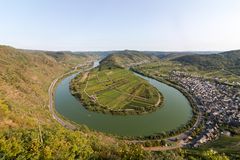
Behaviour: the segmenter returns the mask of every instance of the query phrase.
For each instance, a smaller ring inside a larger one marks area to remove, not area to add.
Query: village
[[[197,147],[201,144],[212,140],[218,138],[220,134],[230,135],[230,132],[221,132],[219,127],[225,125],[236,126],[240,126],[240,88],[237,86],[232,86],[218,82],[217,80],[207,80],[202,77],[198,76],[193,76],[185,72],[173,71],[170,75],[170,80],[173,81],[183,88],[188,92],[196,99],[197,103],[197,107],[204,117],[203,122],[204,120],[204,127],[203,131],[199,134],[192,140],[187,142],[189,146],[193,147]]]

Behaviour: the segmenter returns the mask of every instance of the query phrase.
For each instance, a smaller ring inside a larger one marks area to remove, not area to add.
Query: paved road
[[[77,72],[77,68],[76,66],[74,70],[64,74],[54,80],[51,84],[48,91],[49,97],[49,109],[51,114],[53,118],[54,119],[59,123],[66,128],[73,130],[77,129],[76,128],[75,126],[68,122],[64,120],[63,120],[55,113],[54,108],[54,89],[58,80],[69,74],[71,74],[75,72],[76,70]]]
[[[65,120],[64,120],[56,114],[54,107],[55,107],[54,104],[54,90],[56,85],[58,81],[67,75],[70,75],[78,71],[79,66],[83,66],[78,64],[78,65],[73,68],[75,69],[71,71],[63,74],[54,80],[53,81],[50,86],[48,91],[49,97],[49,110],[53,118],[54,119],[60,124],[66,128],[73,130],[76,130],[77,128],[76,126]],[[89,70],[93,68],[93,67],[88,68],[90,69],[86,69]]]

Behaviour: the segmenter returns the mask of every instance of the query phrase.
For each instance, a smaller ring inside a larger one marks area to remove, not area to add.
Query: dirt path
[[[158,100],[155,105],[155,107],[159,106],[159,105],[161,102],[161,96],[158,92]]]
[[[144,147],[144,150],[149,151],[163,151],[177,149],[182,147],[182,145],[178,144],[179,145],[171,146],[163,146],[149,147]]]

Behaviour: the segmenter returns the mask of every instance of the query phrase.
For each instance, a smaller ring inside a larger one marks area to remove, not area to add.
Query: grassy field
[[[158,107],[162,101],[161,95],[157,89],[152,86],[146,81],[139,77],[135,75],[130,71],[124,69],[117,68],[113,69],[107,69],[101,70],[95,69],[89,72],[83,73],[78,76],[72,81],[71,86],[73,95],[81,98],[88,106],[91,105],[98,109],[100,108],[108,110],[119,111],[132,111],[145,112],[152,111]]]
[[[234,82],[239,82],[240,84],[240,80],[239,76],[229,71],[221,69],[216,69],[202,70],[198,68],[195,66],[189,65],[185,65],[177,62],[165,60],[160,60],[157,62],[144,64],[137,66],[134,67],[137,69],[143,71],[148,74],[149,74],[162,77],[169,77],[169,74],[173,71],[183,71],[191,74],[197,76],[202,76],[207,79],[217,78],[222,82],[226,82],[230,83],[230,84]]]

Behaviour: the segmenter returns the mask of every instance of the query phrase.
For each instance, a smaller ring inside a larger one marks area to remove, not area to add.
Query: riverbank
[[[91,71],[78,76],[71,80],[70,86],[71,94],[79,100],[87,110],[91,111],[105,114],[120,115],[141,115],[151,113],[155,111],[160,107],[161,107],[164,101],[164,98],[162,94],[159,90],[152,86],[142,78],[135,75],[131,72],[127,70],[123,69],[119,69],[105,69],[100,71],[96,70]]]
[[[200,111],[198,110],[197,103],[193,97],[186,91],[175,83],[169,80],[168,80],[158,77],[153,76],[140,71],[133,68],[130,68],[132,71],[141,75],[154,79],[158,81],[166,84],[180,91],[188,100],[192,108],[193,117],[184,125],[180,127],[175,130],[162,134],[161,133],[157,135],[153,135],[145,137],[135,137],[132,139],[137,139],[142,141],[143,142],[142,140],[153,140],[164,139],[172,137],[176,138],[176,140],[186,139],[186,138],[192,134],[188,132],[190,131],[188,130],[196,130],[193,128],[197,128],[201,123],[202,115]],[[181,135],[186,132],[185,136]],[[187,134],[188,136],[186,136]],[[127,138],[129,138],[128,136]],[[180,135],[182,136],[179,136]],[[130,138],[131,140],[131,137]]]
[[[83,125],[78,125],[78,123],[74,122],[72,121],[74,120],[67,119],[61,114],[57,112],[58,113],[54,113],[57,114],[58,118],[58,119],[59,123],[66,127],[69,125],[65,123],[64,122],[63,124],[61,120],[59,120],[60,119],[64,120],[62,121],[67,121],[67,123],[69,123],[75,126],[76,128],[72,129],[74,130],[80,126],[81,126]],[[130,140],[131,138],[122,136],[121,137],[110,134],[105,134],[108,135],[111,137],[116,137],[120,139],[124,139],[124,141],[127,140],[130,144],[132,140]],[[139,136],[133,136],[135,137],[131,137],[133,138],[137,141],[140,142],[144,139],[146,139],[147,141],[146,136],[142,139],[141,137],[139,140]],[[148,136],[148,140],[151,139],[154,141],[154,136],[156,135],[151,135],[153,136]],[[180,134],[179,133],[179,137],[187,137],[182,135],[184,134],[185,136],[185,132]],[[70,73],[71,74],[65,74],[65,75],[64,77],[63,75],[61,79],[65,79],[63,78],[66,77],[72,74]],[[170,135],[172,135],[176,132],[171,132],[171,134],[169,134],[170,137],[169,138],[169,139],[172,138],[174,137]],[[159,140],[163,139],[163,137],[158,137],[158,141]],[[162,151],[162,149],[164,150],[162,146],[158,146]],[[166,149],[167,150],[173,147],[171,147],[167,146],[169,147]],[[71,73],[76,73],[77,72],[73,72]],[[180,146],[183,146],[181,145],[177,144]],[[71,130],[71,127],[67,127],[70,128]],[[177,135],[175,133],[174,135]],[[176,136],[174,136],[175,137],[174,138],[176,138]],[[156,149],[156,147],[153,148]],[[56,81],[55,84],[56,86]],[[148,147],[147,150],[149,149]],[[89,118],[91,118],[90,116]],[[175,148],[174,146],[173,148]]]
[[[68,119],[67,119],[63,116],[57,112],[56,111],[54,105],[55,107],[55,90],[59,82],[65,78],[74,74],[79,73],[82,71],[79,69],[79,65],[75,65],[77,66],[73,67],[74,69],[68,72],[63,74],[57,78],[53,80],[49,87],[48,91],[49,97],[49,110],[53,118],[54,119],[60,124],[64,127],[71,130],[75,130],[81,128],[81,126],[72,121]],[[88,65],[85,65],[90,69],[93,68]]]

